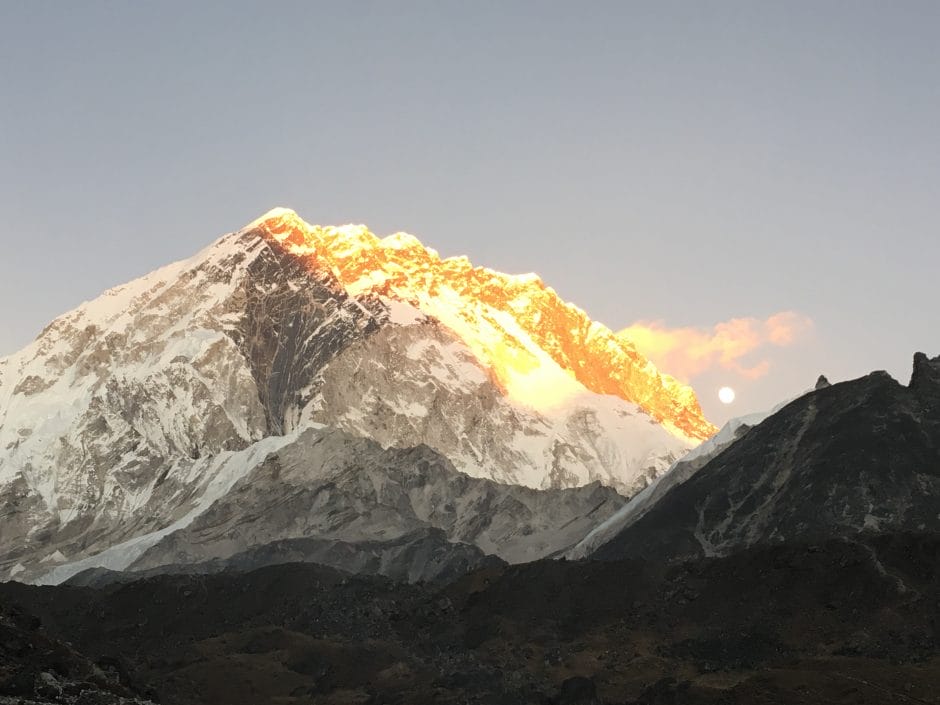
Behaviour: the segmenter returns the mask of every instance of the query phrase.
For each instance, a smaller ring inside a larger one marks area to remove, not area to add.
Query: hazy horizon
[[[940,7],[930,3],[718,3],[595,3],[587,9],[554,3],[351,3],[342,5],[220,3],[143,5],[1,2],[0,204],[6,216],[0,274],[0,356],[23,347],[54,317],[114,286],[184,257],[278,205],[292,208],[311,224],[363,223],[379,236],[407,230],[444,256],[466,254],[474,264],[512,273],[535,271],[564,298],[615,330],[630,328],[670,373],[690,379],[713,422],[765,408],[811,387],[820,372],[835,382],[884,368],[906,384],[914,351],[940,354],[933,276],[940,254],[935,211],[940,198],[940,51]],[[723,407],[715,394],[725,384],[738,390],[736,403]]]

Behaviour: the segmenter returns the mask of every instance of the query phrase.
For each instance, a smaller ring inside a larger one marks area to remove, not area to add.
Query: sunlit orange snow
[[[629,340],[619,337],[577,307],[565,302],[536,275],[513,276],[474,266],[464,257],[441,259],[435,250],[424,247],[415,237],[400,233],[380,240],[363,226],[321,227],[307,224],[291,211],[278,210],[255,224],[293,253],[307,257],[311,267],[326,267],[354,294],[374,294],[409,303],[418,310],[441,321],[464,342],[512,398],[540,410],[558,406],[585,390],[614,395],[635,403],[677,435],[693,439],[704,439],[715,433],[715,427],[706,420],[691,388],[660,372]]]

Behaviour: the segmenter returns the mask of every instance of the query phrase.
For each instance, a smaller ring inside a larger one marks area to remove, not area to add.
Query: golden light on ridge
[[[542,412],[566,403],[586,391],[615,396],[636,404],[676,436],[692,440],[705,440],[718,430],[705,417],[692,389],[656,368],[632,341],[619,337],[600,323],[591,320],[583,310],[563,300],[535,274],[506,275],[484,267],[474,267],[466,257],[443,258],[412,236],[399,233],[380,240],[362,225],[329,227],[311,226],[290,210],[277,210],[256,223],[283,247],[306,260],[311,267],[322,268],[337,277],[351,296],[376,295],[401,301],[436,319],[460,339],[511,398]]]

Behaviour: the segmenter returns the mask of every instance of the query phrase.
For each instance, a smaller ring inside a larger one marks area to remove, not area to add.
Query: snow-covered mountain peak
[[[271,209],[246,225],[237,232],[242,233],[253,231],[269,221],[292,220],[301,220],[298,214],[292,209],[285,207],[278,206]]]
[[[311,226],[291,210],[279,208],[188,258],[114,289],[54,320],[31,345],[0,362],[0,502],[15,509],[0,516],[0,569],[38,571],[47,548],[75,561],[119,542],[165,530],[179,517],[206,510],[247,459],[260,462],[275,441],[322,425],[399,449],[427,445],[467,475],[536,489],[571,488],[600,482],[629,497],[657,477],[710,430],[691,391],[680,387],[533,275],[511,276],[474,266],[464,257],[443,259],[412,236],[400,233],[380,240],[363,226]]]
[[[375,295],[406,302],[442,323],[463,341],[515,399],[536,409],[560,407],[583,391],[612,395],[636,404],[678,437],[700,442],[718,430],[706,420],[691,388],[660,372],[627,340],[618,336],[571,303],[565,302],[535,274],[509,275],[473,265],[466,257],[442,258],[412,235],[399,233],[380,239],[360,225],[324,226],[309,225],[292,211],[278,209],[256,221],[258,230],[297,256],[314,256],[318,266],[325,264],[351,295]]]

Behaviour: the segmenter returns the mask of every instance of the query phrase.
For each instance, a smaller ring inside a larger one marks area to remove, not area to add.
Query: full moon
[[[720,401],[725,404],[729,404],[733,402],[735,398],[735,391],[731,388],[726,386],[719,389],[718,396]]]

